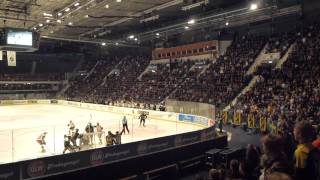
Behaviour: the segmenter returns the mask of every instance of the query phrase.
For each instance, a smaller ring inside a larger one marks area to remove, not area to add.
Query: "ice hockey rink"
[[[94,126],[98,121],[103,127],[106,134],[109,130],[113,133],[122,130],[122,119],[124,115],[79,108],[60,105],[53,105],[39,104],[37,105],[20,105],[0,106],[0,140],[1,144],[0,149],[0,163],[6,163],[28,159],[59,154],[61,154],[64,148],[64,135],[69,133],[68,123],[71,119],[74,122],[77,128],[83,133],[86,126],[90,121]],[[146,127],[140,126],[138,117],[127,115],[128,123],[130,134],[126,134],[122,136],[122,143],[126,143],[136,141],[186,132],[194,131],[203,128],[196,125],[153,119],[146,119]],[[47,132],[46,140],[45,153],[41,153],[41,147],[36,141],[39,135],[44,132]],[[92,148],[95,148],[104,146],[105,138],[103,138],[103,145],[99,145],[98,137],[95,136],[94,140],[95,144]]]

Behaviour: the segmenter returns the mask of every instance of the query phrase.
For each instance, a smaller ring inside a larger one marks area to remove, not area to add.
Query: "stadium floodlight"
[[[252,3],[250,6],[250,10],[256,10],[258,7],[259,6],[255,3]]]
[[[183,27],[187,30],[190,28],[187,26]]]
[[[127,38],[132,39],[134,39],[135,36],[133,35],[131,35]]]
[[[102,46],[106,46],[106,43],[104,42],[101,43]]]
[[[65,11],[66,12],[70,11],[70,8],[66,8]]]
[[[43,13],[43,16],[50,17],[54,16],[53,15],[49,13]]]
[[[196,23],[195,22],[195,21],[196,20],[192,19],[187,22],[189,25]]]

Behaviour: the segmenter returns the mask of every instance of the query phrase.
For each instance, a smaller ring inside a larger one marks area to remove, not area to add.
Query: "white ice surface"
[[[121,122],[123,115],[72,107],[57,105],[15,105],[13,106],[0,106],[0,163],[5,163],[46,156],[61,154],[63,150],[63,135],[68,133],[68,127],[67,125],[71,119],[80,131],[81,134],[89,121],[94,125],[98,122],[103,126],[105,132],[110,131],[114,133],[122,128]],[[126,134],[122,136],[122,143],[136,141],[175,134],[192,131],[200,129],[200,127],[195,125],[178,123],[167,121],[151,119],[146,119],[146,127],[140,127],[138,117],[131,116],[127,116],[129,126],[130,134]],[[46,143],[46,153],[41,153],[41,147],[36,141],[37,137],[43,132],[47,132]],[[101,147],[101,145],[97,145],[94,147]]]

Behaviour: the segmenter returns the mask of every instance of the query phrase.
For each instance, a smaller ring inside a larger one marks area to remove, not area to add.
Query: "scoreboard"
[[[40,36],[39,33],[38,33],[24,29],[3,28],[1,29],[0,30],[0,51],[6,51],[27,52],[33,52],[39,49]]]

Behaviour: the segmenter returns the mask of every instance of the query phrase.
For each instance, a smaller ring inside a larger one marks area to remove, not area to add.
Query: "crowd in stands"
[[[137,83],[130,91],[128,95],[134,100],[132,101],[140,102],[144,102],[159,103],[172,93],[180,84],[184,82],[186,78],[195,74],[198,69],[191,69],[195,63],[195,61],[189,61],[191,60],[183,61],[173,60],[172,62],[163,64],[158,64],[154,65],[154,69],[148,70]]]
[[[320,139],[315,137],[317,131],[308,121],[301,121],[294,126],[291,130],[285,133],[276,135],[272,134],[269,134],[261,138],[261,147],[250,144],[246,147],[244,154],[224,162],[215,163],[209,171],[207,176],[199,178],[197,179],[222,180],[302,180],[306,179],[311,180],[318,180],[320,177],[320,148],[319,143]]]
[[[64,79],[64,74],[56,73],[48,73],[46,74],[42,73],[40,74],[0,74],[0,81],[59,81]]]
[[[265,68],[260,70],[259,74],[264,78],[259,82],[246,94],[240,97],[238,104],[233,108],[236,110],[240,110],[244,112],[244,114],[252,113],[256,115],[261,114],[268,116],[268,121],[272,121],[279,125],[281,121],[293,121],[293,123],[303,120],[307,120],[315,124],[319,124],[320,110],[320,68],[319,53],[320,43],[319,26],[310,26],[302,33],[298,32],[297,35],[296,45],[293,51],[281,69]]]
[[[275,34],[270,37],[269,36],[268,43],[266,49],[267,53],[273,53],[280,52],[280,57],[282,57],[289,48],[291,44],[295,41],[295,37],[296,37],[294,33],[278,33],[280,34]]]
[[[31,91],[53,91],[52,85],[50,84],[33,84],[28,83],[24,84],[0,84],[0,91]]]
[[[70,84],[71,86],[67,91],[66,93],[69,98],[73,100],[80,101],[91,101],[89,96],[90,92],[100,85],[102,82],[104,77],[107,76],[114,66],[116,64],[119,62],[119,58],[111,58],[111,57],[106,59],[97,61],[91,70],[89,65],[88,67],[89,72],[88,75],[82,76],[81,75],[74,78],[72,79]]]
[[[241,89],[247,85],[250,80],[251,76],[246,76],[246,72],[254,61],[255,58],[259,53],[263,47],[265,45],[266,41],[265,37],[253,36],[248,35],[240,37],[233,42],[231,46],[227,49],[226,54],[221,56],[215,61],[211,64],[209,68],[199,77],[195,77],[188,79],[184,86],[179,87],[177,91],[170,98],[186,101],[194,101],[199,102],[210,103],[214,104],[218,107],[221,107],[230,103],[241,90]]]
[[[143,72],[149,63],[149,59],[144,57],[133,57],[129,56],[127,57],[121,58],[120,62],[114,67],[113,71],[108,74],[100,86],[99,86],[91,92],[90,96],[95,102],[102,103],[106,103],[108,104],[116,101],[125,100],[130,101],[129,95],[132,87],[136,85],[138,76]],[[104,102],[99,102],[100,99]]]

